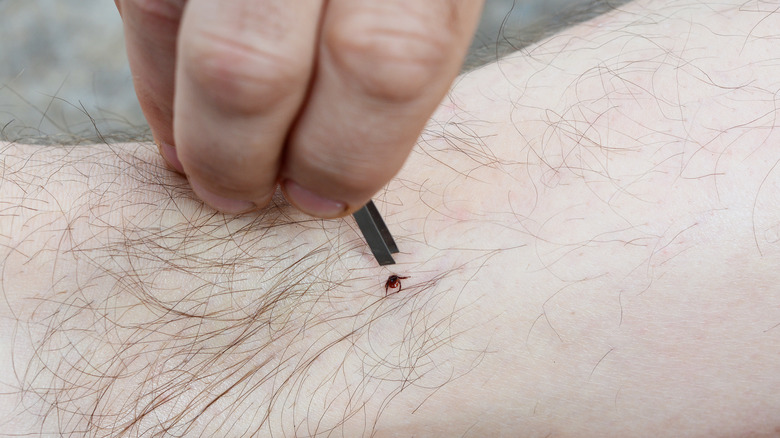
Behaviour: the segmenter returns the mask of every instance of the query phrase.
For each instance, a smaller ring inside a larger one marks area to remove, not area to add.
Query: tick
[[[389,276],[385,284],[386,296],[388,295],[388,291],[390,290],[399,289],[396,291],[394,293],[400,292],[402,288],[400,280],[410,278],[407,276],[399,276],[394,274]]]

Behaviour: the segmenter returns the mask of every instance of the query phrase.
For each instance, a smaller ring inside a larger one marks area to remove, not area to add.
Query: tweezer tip
[[[398,248],[381,216],[371,200],[367,204],[353,214],[354,217],[360,229],[375,258],[380,266],[395,264],[392,254],[399,252]]]

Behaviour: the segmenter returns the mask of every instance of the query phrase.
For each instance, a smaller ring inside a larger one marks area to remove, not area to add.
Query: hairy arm
[[[2,359],[0,374],[3,428],[14,433],[84,436],[271,436],[497,436],[775,436],[780,429],[780,277],[777,102],[779,83],[778,17],[767,3],[637,1],[461,77],[436,114],[402,173],[377,200],[403,251],[392,271],[377,267],[351,220],[317,221],[300,216],[280,200],[260,213],[235,217],[218,215],[198,202],[146,144],[49,148],[11,144],[3,145],[0,217]],[[401,293],[385,296],[384,281],[392,273],[406,276]]]

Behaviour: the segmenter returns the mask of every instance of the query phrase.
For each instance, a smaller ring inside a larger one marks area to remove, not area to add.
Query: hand
[[[326,218],[346,215],[359,208],[398,172],[427,121],[457,75],[477,22],[483,0],[374,0],[289,1],[285,0],[235,0],[223,3],[210,0],[115,0],[123,19],[129,60],[139,101],[163,156],[171,166],[187,176],[195,193],[208,204],[224,212],[242,212],[267,205],[280,182],[288,199],[305,213]]]

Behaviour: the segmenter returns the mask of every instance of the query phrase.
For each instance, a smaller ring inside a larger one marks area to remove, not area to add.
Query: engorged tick
[[[400,280],[410,278],[407,276],[399,276],[394,274],[389,276],[385,284],[386,296],[388,295],[388,290],[393,289],[399,289],[395,293],[400,292],[402,288]]]

